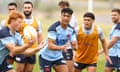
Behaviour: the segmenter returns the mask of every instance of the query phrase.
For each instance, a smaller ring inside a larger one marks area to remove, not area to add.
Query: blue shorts
[[[66,64],[66,61],[62,58],[58,60],[54,61],[49,61],[45,59],[43,59],[40,55],[39,58],[40,62],[39,60],[40,70],[40,72],[52,72],[51,68],[54,66]]]
[[[106,67],[112,67],[118,69],[116,70],[120,70],[120,57],[114,56],[110,56],[111,59],[113,64],[110,64],[107,60],[106,65]]]
[[[96,63],[91,64],[87,64],[75,62],[74,65],[75,68],[78,69],[82,70],[83,69],[87,67],[92,66],[96,67]]]
[[[24,63],[35,64],[36,62],[36,55],[29,56],[27,57],[22,54],[18,54],[20,55],[16,55],[15,61],[19,63]]]
[[[67,49],[67,52],[63,52],[63,56],[65,60],[73,60],[73,50],[71,49]]]
[[[4,63],[0,64],[0,72],[5,72],[13,69],[13,67],[10,63],[9,65],[6,60],[7,60],[7,58],[2,62]]]

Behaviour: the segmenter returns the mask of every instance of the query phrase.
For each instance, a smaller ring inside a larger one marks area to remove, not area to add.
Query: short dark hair
[[[15,6],[17,9],[17,4],[14,2],[12,2],[7,5],[9,6]]]
[[[61,11],[61,13],[67,13],[71,15],[73,14],[73,10],[70,8],[63,8]]]
[[[64,5],[69,7],[70,6],[68,1],[61,1],[57,4],[60,6],[60,5]]]
[[[89,17],[94,20],[95,20],[95,15],[93,13],[89,12],[86,13],[82,16],[85,17]]]
[[[30,1],[25,1],[24,4],[31,4],[32,8],[33,7],[33,3]]]
[[[120,14],[120,9],[119,8],[116,8],[112,9],[112,12],[118,12],[116,13]]]

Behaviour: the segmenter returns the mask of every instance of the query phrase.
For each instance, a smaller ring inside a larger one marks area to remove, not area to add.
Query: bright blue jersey
[[[4,46],[7,44],[11,43],[16,45],[19,46],[23,44],[23,41],[19,33],[17,33],[16,31],[14,35],[11,34],[8,28],[2,28],[4,29],[0,30],[0,64],[2,64],[2,63],[5,59],[9,53],[9,50]]]
[[[60,46],[64,45],[69,41],[76,41],[76,38],[75,31],[69,24],[68,27],[65,29],[64,30],[61,26],[59,21],[55,23],[51,26],[50,27],[48,30],[48,38],[52,39],[56,41],[56,45]],[[42,57],[43,58],[47,60],[52,61],[59,60],[57,59],[63,58],[62,53],[62,51],[60,50],[49,50],[48,45],[48,43],[39,53]]]
[[[111,32],[110,33],[110,40],[114,37],[119,37],[118,41],[109,49],[109,55],[112,56],[116,56],[120,57],[120,24],[115,24],[112,28]]]

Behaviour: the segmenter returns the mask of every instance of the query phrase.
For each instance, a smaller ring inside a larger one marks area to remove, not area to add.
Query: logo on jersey
[[[70,34],[67,34],[67,39],[70,40]]]

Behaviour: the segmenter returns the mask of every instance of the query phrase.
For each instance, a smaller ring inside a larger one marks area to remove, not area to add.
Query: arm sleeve
[[[54,31],[49,31],[48,34],[48,38],[50,38],[56,40],[56,32]]]
[[[120,30],[116,29],[114,33],[113,37],[120,37]]]
[[[40,21],[37,19],[38,29],[38,33],[42,33],[42,29]]]
[[[97,28],[100,40],[103,40],[105,37],[101,28],[97,27],[99,28]]]
[[[6,37],[2,39],[1,40],[2,44],[5,45],[11,43],[15,44],[14,43],[14,41],[12,37]]]
[[[76,36],[76,32],[74,30],[73,33],[71,37],[71,41],[77,41]]]
[[[54,25],[51,25],[48,29],[48,38],[50,38],[56,40],[57,33],[56,30],[56,25],[52,24]]]

